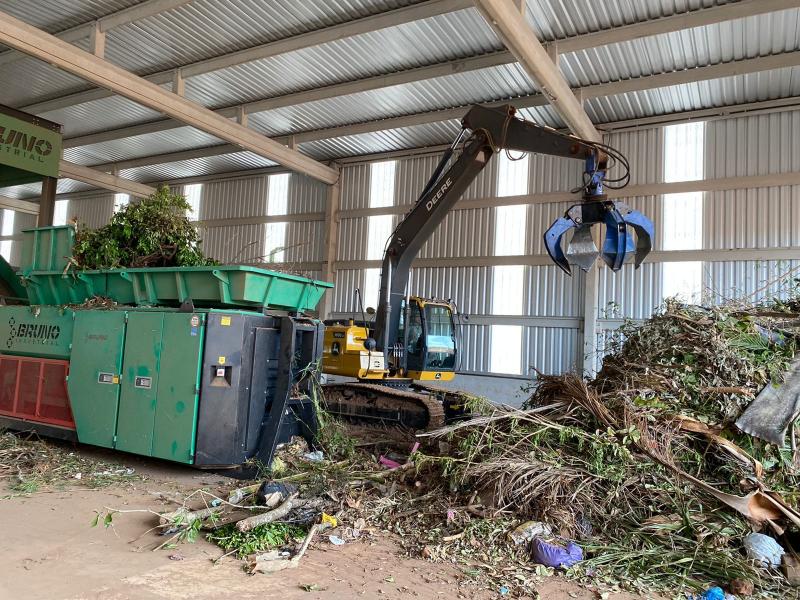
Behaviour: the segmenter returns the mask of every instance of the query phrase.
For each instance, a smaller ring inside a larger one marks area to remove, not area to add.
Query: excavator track
[[[421,386],[399,388],[388,385],[353,382],[351,383],[332,383],[323,385],[326,410],[332,414],[351,422],[373,425],[379,425],[414,430],[426,430],[435,429],[445,424],[445,408],[443,404],[443,391],[429,389]]]

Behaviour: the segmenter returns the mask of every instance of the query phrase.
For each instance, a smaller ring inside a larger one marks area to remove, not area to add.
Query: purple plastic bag
[[[576,544],[572,542],[567,543],[566,547],[556,544],[547,542],[539,538],[534,538],[532,545],[532,556],[534,561],[540,564],[550,567],[570,567],[582,560],[583,556],[582,549]]]

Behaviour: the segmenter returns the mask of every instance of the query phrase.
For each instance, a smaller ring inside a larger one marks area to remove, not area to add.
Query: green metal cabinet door
[[[205,314],[167,313],[164,317],[160,371],[158,375],[158,399],[156,408],[152,456],[187,463],[193,463],[199,392],[199,381],[205,323]]]
[[[120,375],[125,332],[125,311],[78,310],[75,315],[68,387],[71,406],[76,425],[79,442],[113,448],[118,408]]]
[[[156,312],[129,312],[128,318],[127,332],[123,359],[119,407],[117,422],[117,438],[115,447],[120,450],[148,456],[152,454],[154,422],[155,422],[158,382],[160,367],[163,322],[164,314]]]

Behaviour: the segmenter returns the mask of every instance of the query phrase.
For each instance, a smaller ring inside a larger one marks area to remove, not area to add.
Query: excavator
[[[582,191],[582,201],[570,207],[544,234],[545,248],[557,267],[571,275],[571,262],[588,271],[598,256],[615,272],[631,258],[637,268],[651,249],[653,234],[652,221],[620,201],[610,200],[604,189],[624,187],[629,180],[628,161],[618,151],[601,143],[585,140],[518,118],[514,106],[495,107],[472,106],[462,120],[462,129],[441,158],[412,209],[401,220],[387,242],[382,263],[379,297],[373,320],[326,321],[322,367],[324,374],[346,377],[350,380],[327,383],[323,388],[327,410],[347,420],[420,430],[437,428],[464,410],[463,394],[431,386],[430,382],[453,381],[458,366],[458,311],[450,300],[421,298],[410,294],[408,287],[411,266],[420,249],[495,153],[501,150],[552,155],[584,161],[583,183],[575,192]],[[591,229],[596,223],[606,226],[601,251],[596,248]],[[611,180],[607,171],[615,162],[619,163],[623,174]],[[565,253],[562,242],[569,230],[575,230]]]

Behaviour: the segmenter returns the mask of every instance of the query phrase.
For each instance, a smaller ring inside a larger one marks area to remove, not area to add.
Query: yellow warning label
[[[118,384],[119,382],[119,376],[115,376],[117,375],[113,376],[112,381],[114,384]]]
[[[219,356],[218,359],[218,364],[223,365],[224,365],[226,361],[226,357],[224,356]]]
[[[224,326],[230,326],[231,324],[231,317],[229,316],[225,316],[221,317],[221,325]]]

